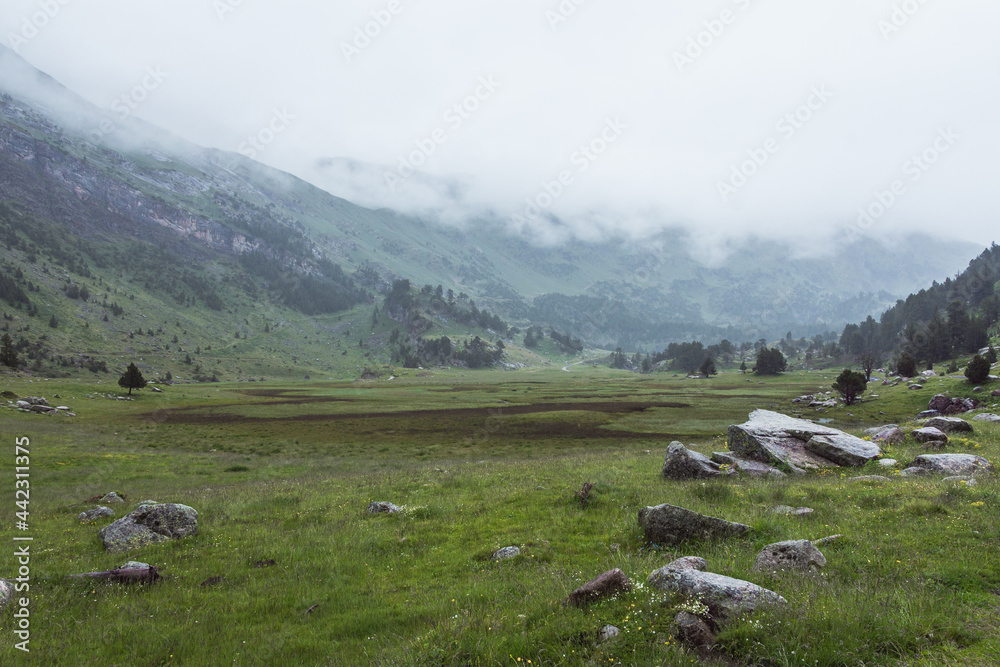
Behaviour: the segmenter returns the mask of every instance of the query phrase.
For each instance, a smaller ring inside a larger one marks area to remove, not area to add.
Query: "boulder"
[[[921,390],[923,389],[923,385],[916,383],[909,385],[909,389],[914,390]]]
[[[918,469],[926,472],[922,474],[942,474],[948,476],[964,476],[994,473],[994,467],[988,460],[982,457],[968,454],[950,453],[946,454],[927,454],[916,457],[909,465],[908,470]],[[907,476],[919,475],[921,473],[911,473]]]
[[[989,413],[985,413],[977,415],[973,418],[973,421],[996,422],[1000,422],[1000,415]]]
[[[972,399],[964,398],[955,398],[949,397],[943,394],[937,394],[929,401],[928,408],[936,411],[945,416],[967,412],[973,410],[979,402]]]
[[[920,419],[927,419],[933,417],[939,416],[941,414],[935,410],[926,410],[918,413],[917,418]]]
[[[100,519],[114,516],[114,511],[107,507],[100,506],[94,509],[83,512],[78,515],[78,520],[82,523],[88,523],[96,521]]]
[[[705,571],[707,568],[707,563],[704,558],[698,557],[690,556],[688,557],[684,557],[674,560],[665,567],[678,570],[685,569],[693,569],[701,571]]]
[[[681,611],[676,614],[672,628],[672,634],[677,641],[697,648],[706,649],[715,643],[715,634],[713,630],[713,625],[709,620],[686,611]]]
[[[947,417],[941,416],[929,419],[924,425],[926,427],[932,427],[938,429],[946,434],[962,432],[973,432],[973,426],[964,420],[956,417]]]
[[[740,473],[748,475],[752,477],[786,477],[787,475],[780,470],[770,465],[761,462],[735,456],[728,452],[714,452],[711,458],[715,462],[721,465],[728,465],[733,469]]]
[[[771,509],[772,513],[787,516],[805,516],[814,512],[813,508],[803,507],[797,508],[785,505],[780,505]]]
[[[620,629],[617,627],[609,624],[602,627],[598,635],[599,642],[603,643],[611,640],[620,635]]]
[[[992,396],[996,397],[1000,397],[1000,389],[996,390],[993,390],[991,393]]]
[[[975,477],[971,476],[949,476],[942,479],[942,483],[949,483],[969,487],[978,485]]]
[[[897,424],[887,424],[887,425],[870,428],[864,430],[863,434],[869,437],[873,437],[878,434],[884,430],[895,428],[899,428]]]
[[[845,433],[834,435],[813,435],[805,444],[805,449],[810,452],[841,466],[852,467],[862,467],[869,461],[881,456],[882,452],[878,445]]]
[[[674,442],[669,445],[662,469],[662,478],[680,480],[706,478],[713,478],[735,473],[735,471],[728,469],[724,471],[719,464],[714,462],[705,455],[689,450],[681,442]]]
[[[713,573],[689,569],[678,570],[665,567],[654,571],[649,578],[650,585],[681,600],[696,599],[707,606],[713,620],[719,623],[746,613],[751,613],[761,606],[786,603],[785,599],[776,593],[749,582]]]
[[[581,607],[603,598],[612,596],[621,592],[626,592],[632,589],[632,583],[621,569],[615,568],[600,575],[572,592],[566,602],[573,606]]]
[[[822,553],[808,540],[793,540],[771,544],[763,548],[756,558],[751,570],[758,572],[774,572],[784,570],[809,571],[824,567],[827,561]]]
[[[123,551],[140,547],[149,544],[183,538],[197,534],[197,522],[198,512],[192,508],[181,504],[143,505],[122,518],[102,528],[98,533],[108,551]]]
[[[898,426],[889,426],[877,431],[877,432],[871,436],[873,441],[884,444],[895,445],[904,442],[907,436],[906,432]]]
[[[946,434],[936,427],[923,427],[925,428],[916,429],[911,433],[917,441],[924,443],[936,441],[940,441],[946,443],[948,442],[948,438]]]
[[[520,555],[521,551],[517,546],[509,546],[497,550],[491,555],[491,559],[495,561],[510,559]]]
[[[755,410],[744,424],[730,426],[728,430],[728,445],[730,450],[739,456],[759,461],[798,473],[834,466],[832,462],[805,449],[805,443],[815,435],[840,436],[843,432],[804,420],[765,410]]]
[[[887,459],[880,459],[878,462],[878,466],[884,468],[888,468],[895,467],[899,462],[895,459],[885,458]]]
[[[926,370],[920,373],[921,376],[927,378],[936,377],[937,375],[936,371],[930,370]]]
[[[374,501],[369,504],[366,510],[368,514],[381,514],[386,513],[393,514],[402,512],[402,508],[388,501]]]
[[[644,532],[647,541],[664,545],[672,545],[693,539],[708,539],[739,536],[749,531],[749,526],[704,515],[679,507],[668,504],[664,504],[653,507],[646,507],[639,510],[638,521]]]

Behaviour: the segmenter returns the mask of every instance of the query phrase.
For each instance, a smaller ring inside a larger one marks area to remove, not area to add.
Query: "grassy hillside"
[[[7,642],[0,647],[0,660],[53,665],[274,665],[712,664],[725,665],[990,665],[1000,657],[1000,567],[994,557],[1000,538],[1000,488],[994,478],[969,488],[932,479],[894,479],[884,484],[852,484],[843,471],[770,481],[666,482],[659,477],[664,450],[675,438],[704,453],[724,448],[725,429],[756,407],[798,412],[852,431],[889,421],[905,424],[939,391],[972,396],[969,384],[949,378],[931,380],[923,391],[881,386],[860,405],[820,413],[791,404],[792,397],[830,387],[835,372],[799,372],[762,380],[729,373],[704,381],[639,376],[585,365],[562,369],[480,373],[425,371],[371,381],[172,386],[159,395],[142,390],[133,402],[108,400],[116,388],[108,381],[5,379],[4,387],[20,395],[58,396],[78,417],[47,417],[1,408],[4,440],[31,438],[32,655],[22,656]],[[790,606],[745,619],[721,635],[715,652],[700,655],[678,645],[668,632],[675,605],[645,587],[581,611],[561,604],[571,590],[613,566],[643,585],[652,570],[684,554],[705,556],[712,571],[754,581],[782,593]],[[94,526],[76,523],[85,499],[114,489],[128,496],[127,508],[144,499],[190,504],[199,511],[199,535],[121,556],[104,553]],[[669,502],[751,525],[750,535],[730,542],[692,542],[670,550],[645,543],[635,520],[639,507]],[[783,539],[815,539],[834,534],[845,536],[822,549],[830,562],[821,574],[768,576],[749,572],[760,547]],[[66,575],[114,567],[131,558],[161,566],[167,579],[151,587],[96,585]],[[976,423],[976,433],[948,447],[1000,461],[1000,426]],[[374,517],[363,512],[373,499],[406,506],[402,515]],[[777,504],[813,507],[816,513],[800,519],[769,512]],[[909,442],[885,452],[904,463],[925,450]],[[514,561],[490,562],[491,551],[512,544],[523,550]],[[623,629],[616,641],[599,643],[596,633],[607,622]],[[15,558],[8,549],[0,557],[0,577],[14,572]],[[585,481],[597,485],[585,506],[574,496]]]

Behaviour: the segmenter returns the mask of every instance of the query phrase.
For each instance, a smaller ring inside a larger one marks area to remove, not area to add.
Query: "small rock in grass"
[[[620,629],[617,627],[609,624],[604,626],[603,626],[599,632],[599,642],[603,643],[611,640],[620,635]]]
[[[107,507],[102,506],[91,510],[89,510],[79,514],[78,519],[81,523],[87,523],[99,520],[99,519],[114,516],[114,511]]]
[[[491,555],[491,559],[495,561],[510,559],[520,555],[521,551],[518,546],[509,546],[497,550]]]
[[[181,504],[143,505],[120,519],[102,528],[98,533],[108,551],[122,551],[160,542],[197,535],[197,526],[198,512],[192,508]]]
[[[692,569],[700,571],[705,571],[707,568],[707,562],[704,558],[698,557],[691,556],[687,557],[683,557],[675,560],[666,565],[667,568],[682,570],[685,569]]]
[[[844,535],[840,534],[830,536],[826,537],[812,541],[813,545],[819,547],[833,542],[838,540],[843,539]]]
[[[809,571],[824,567],[827,561],[822,553],[808,540],[793,540],[770,544],[763,548],[756,558],[752,570],[760,572],[774,572],[784,570]]]
[[[402,508],[388,501],[375,501],[370,503],[366,511],[370,514],[381,514],[386,513],[393,514],[402,512]]]
[[[961,486],[971,487],[977,485],[977,481],[975,477],[969,476],[951,476],[943,479],[942,483],[952,483]]]
[[[924,425],[925,428],[936,428],[940,431],[947,434],[952,433],[973,432],[973,426],[964,420],[956,417],[946,417],[940,416],[929,419]]]
[[[123,504],[126,502],[124,498],[117,493],[113,491],[100,498],[98,502],[106,503]]]
[[[885,468],[890,468],[896,466],[898,463],[898,461],[894,459],[888,458],[886,459],[882,459],[878,461],[878,466]]]
[[[704,618],[686,611],[680,611],[675,616],[672,631],[673,636],[682,643],[698,648],[707,648],[715,644],[715,635],[712,629],[712,624]]]
[[[917,441],[922,443],[926,443],[934,441],[948,442],[948,437],[944,432],[937,428],[932,426],[933,427],[924,427],[919,429],[915,429],[912,434]]]
[[[2,609],[13,597],[15,590],[15,586],[14,582],[4,579],[0,579],[0,609]]]
[[[572,592],[566,602],[573,606],[581,607],[598,600],[631,590],[632,586],[631,582],[622,570],[615,568],[600,575]]]
[[[772,508],[772,513],[788,516],[802,516],[810,514],[814,512],[813,508],[803,507],[797,508],[785,505],[780,505]]]

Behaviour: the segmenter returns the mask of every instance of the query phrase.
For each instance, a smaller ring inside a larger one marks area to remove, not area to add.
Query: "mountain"
[[[319,161],[310,183],[233,153],[196,146],[134,117],[124,108],[101,110],[0,46],[0,297],[7,328],[36,365],[93,366],[141,357],[151,370],[201,377],[221,374],[230,379],[263,375],[352,374],[366,364],[389,360],[388,330],[370,315],[396,279],[407,278],[415,285],[442,285],[516,326],[545,325],[600,348],[659,349],[673,341],[695,338],[743,340],[830,330],[884,309],[896,299],[960,268],[976,250],[966,244],[917,237],[889,248],[868,240],[824,257],[796,257],[790,245],[761,239],[734,250],[722,265],[709,266],[691,255],[697,238],[670,229],[643,241],[621,238],[545,246],[511,233],[505,221],[485,216],[458,227],[384,209],[368,209],[336,196],[345,161]],[[489,330],[439,321],[440,332],[488,336]]]

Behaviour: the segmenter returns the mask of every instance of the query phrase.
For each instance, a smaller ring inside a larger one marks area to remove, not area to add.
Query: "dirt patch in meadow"
[[[220,406],[168,409],[157,411],[157,421],[169,424],[202,424],[330,421],[376,419],[396,419],[445,418],[485,418],[555,412],[578,411],[614,414],[642,412],[651,408],[669,408],[680,409],[691,408],[689,404],[669,402],[621,402],[545,403],[488,407],[358,413],[308,414],[284,417],[250,416],[212,412]],[[345,399],[323,399],[314,401],[305,396],[301,401],[291,400],[260,404],[261,409],[273,405],[301,404],[315,402],[349,401]]]

